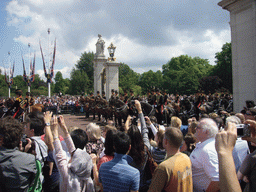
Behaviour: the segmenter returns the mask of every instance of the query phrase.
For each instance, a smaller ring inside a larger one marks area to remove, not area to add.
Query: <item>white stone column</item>
[[[243,109],[246,100],[252,100],[256,101],[256,37],[256,0],[223,0],[217,4],[230,12],[230,25],[231,29],[232,49],[232,62],[233,84],[233,91],[234,111],[239,112]]]
[[[96,56],[95,58],[94,56],[94,62],[93,60],[94,66],[94,95],[96,95],[96,92],[99,91],[100,91],[100,94],[102,94],[102,87],[101,74],[103,71],[104,67],[104,63],[106,63],[107,59],[104,58],[106,57],[100,57],[100,58]]]
[[[111,95],[111,89],[117,90],[119,93],[119,72],[118,70],[120,63],[119,63],[115,61],[107,61],[104,65],[106,69],[106,97],[108,101]]]

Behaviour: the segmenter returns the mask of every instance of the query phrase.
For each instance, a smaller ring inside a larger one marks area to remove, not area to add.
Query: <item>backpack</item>
[[[40,176],[42,168],[41,163],[39,160],[36,160],[36,167],[37,171],[34,181],[33,185],[30,187],[29,188],[28,192],[41,192],[42,190],[42,184],[40,180]]]

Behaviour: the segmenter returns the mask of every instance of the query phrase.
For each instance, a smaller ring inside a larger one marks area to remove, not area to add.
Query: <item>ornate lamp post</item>
[[[114,55],[116,47],[113,45],[113,44],[112,42],[108,48],[108,50],[110,57],[109,59],[112,61],[115,61],[117,59],[113,57],[115,56]]]

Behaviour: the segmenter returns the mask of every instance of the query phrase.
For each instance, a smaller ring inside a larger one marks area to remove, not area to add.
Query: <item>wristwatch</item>
[[[45,126],[50,126],[50,123],[46,122],[48,123],[45,123]]]

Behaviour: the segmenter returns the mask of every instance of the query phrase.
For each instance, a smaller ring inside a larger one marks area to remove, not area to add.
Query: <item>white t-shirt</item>
[[[212,181],[219,181],[219,175],[218,158],[217,153],[215,147],[215,137],[208,139],[205,141],[196,145],[196,147],[191,154],[190,157],[192,164],[192,170],[193,186],[193,190],[199,192],[207,191],[206,190],[211,182]]]

